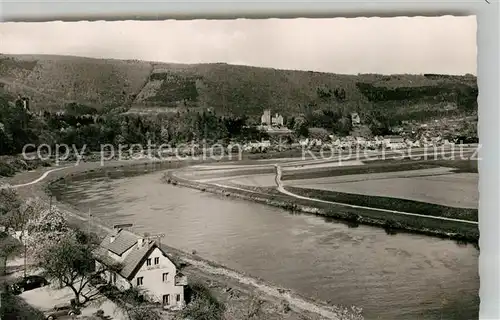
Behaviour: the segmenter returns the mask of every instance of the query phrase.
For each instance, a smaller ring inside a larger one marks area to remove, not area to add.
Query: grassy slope
[[[99,107],[106,105],[121,105],[129,101],[136,109],[175,107],[211,107],[218,111],[242,115],[259,115],[266,107],[287,114],[297,114],[305,111],[302,106],[313,101],[320,107],[339,108],[346,111],[358,111],[362,115],[372,107],[384,110],[391,109],[391,113],[403,115],[444,108],[448,103],[456,100],[456,91],[477,88],[475,77],[407,75],[345,75],[315,72],[282,70],[223,64],[205,64],[187,65],[60,56],[0,56],[0,82],[9,92],[26,94],[32,98],[36,107],[55,106],[71,101]],[[404,93],[398,99],[373,101],[373,95],[378,96],[381,87],[389,89],[423,87],[428,94],[417,96]],[[324,100],[318,99],[317,88],[337,89],[342,87],[346,92],[346,100],[342,104],[331,98]],[[440,89],[436,96],[435,88]]]

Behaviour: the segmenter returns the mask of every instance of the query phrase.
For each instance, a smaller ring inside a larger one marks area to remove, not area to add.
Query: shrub
[[[282,300],[280,304],[280,312],[284,314],[288,314],[291,310],[291,308],[289,302],[285,300]]]
[[[217,320],[222,319],[225,311],[225,305],[218,300],[213,294],[208,287],[200,283],[194,283],[189,285],[186,291],[186,300],[188,304],[181,314],[182,318],[186,318],[200,320]]]
[[[10,161],[9,165],[16,171],[19,171],[26,170],[28,167],[27,163],[23,160],[19,159],[15,159],[11,161]]]
[[[11,165],[4,162],[0,162],[0,176],[9,177],[13,176],[16,172],[16,171]]]
[[[387,229],[399,229],[403,228],[402,224],[400,222],[390,219],[389,219],[385,221],[384,226]]]
[[[345,218],[347,221],[354,222],[358,222],[360,219],[361,218],[360,215],[350,212],[348,213],[347,213]]]

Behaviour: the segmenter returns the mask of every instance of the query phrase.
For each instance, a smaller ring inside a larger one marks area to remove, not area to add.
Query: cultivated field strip
[[[300,199],[324,203],[341,206],[357,209],[362,209],[383,212],[400,215],[420,217],[423,218],[441,220],[463,223],[478,225],[478,222],[451,218],[434,216],[418,214],[391,210],[368,207],[349,204],[334,202],[323,200],[306,197],[295,194],[286,190],[282,184],[281,180],[281,176],[282,172],[280,166],[276,165],[277,169],[276,179],[277,189],[282,193],[295,198]]]
[[[400,177],[339,182],[321,183],[316,183],[311,180],[306,183],[300,183],[295,185],[285,184],[290,187],[298,188],[308,190],[313,190],[356,195],[361,195],[367,197],[380,197],[414,201],[450,207],[460,208],[477,209],[479,201],[478,186],[477,180],[468,177],[472,175],[477,177],[477,174],[469,173],[452,173],[435,175],[406,177]],[[395,208],[391,209],[415,212],[409,209]],[[289,189],[289,191],[295,192],[303,195],[312,196],[295,191]],[[323,198],[323,199],[336,201],[334,199]]]
[[[376,180],[400,178],[443,175],[449,174],[454,171],[454,168],[439,167],[435,168],[415,170],[400,171],[381,173],[353,174],[352,175],[338,176],[310,179],[290,180],[286,181],[284,185],[290,185],[297,186],[318,184],[319,185],[325,184],[323,185],[333,184],[363,181],[370,180]]]

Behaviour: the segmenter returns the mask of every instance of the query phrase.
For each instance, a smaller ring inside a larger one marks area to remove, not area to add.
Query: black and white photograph
[[[479,286],[478,165],[481,146],[478,135],[477,26],[476,15],[426,17],[388,17],[138,21],[0,22],[0,319],[233,320],[355,320],[368,319],[467,320],[479,317]]]

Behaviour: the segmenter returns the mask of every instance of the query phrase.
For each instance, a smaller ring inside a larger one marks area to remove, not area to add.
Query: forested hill
[[[21,56],[0,55],[0,89],[11,95],[19,94],[31,98],[31,109],[60,110],[71,102],[97,109],[116,107],[125,107],[133,110],[166,111],[188,109],[211,109],[220,114],[244,115],[258,117],[265,108],[289,116],[309,113],[334,111],[345,115],[354,111],[359,112],[362,118],[383,113],[398,120],[425,119],[435,116],[476,113],[477,83],[475,76],[421,75],[345,75],[315,72],[282,70],[225,64],[221,63],[184,65],[124,60],[98,59],[64,56],[25,55]]]

